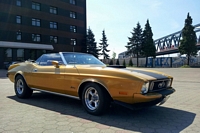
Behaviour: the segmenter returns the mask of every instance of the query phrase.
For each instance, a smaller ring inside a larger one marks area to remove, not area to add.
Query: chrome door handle
[[[37,72],[37,69],[34,69],[34,72]]]

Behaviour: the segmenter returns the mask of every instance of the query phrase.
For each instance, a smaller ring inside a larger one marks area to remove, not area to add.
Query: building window
[[[21,0],[16,0],[16,4],[17,6],[21,6]]]
[[[24,49],[17,49],[17,60],[19,61],[23,61],[24,59]]]
[[[72,45],[76,45],[77,44],[77,40],[73,38],[70,40],[70,44]]]
[[[50,22],[50,28],[53,29],[57,29],[57,22]]]
[[[16,32],[16,40],[21,40],[22,36],[22,33],[20,32]]]
[[[40,3],[32,2],[32,9],[36,10],[40,10]]]
[[[70,14],[70,18],[74,18],[75,20],[76,16],[76,13],[71,11]]]
[[[55,7],[50,7],[50,13],[55,14],[57,14],[57,8]]]
[[[53,43],[57,43],[58,41],[58,37],[56,36],[50,36],[50,42]]]
[[[32,26],[39,26],[40,28],[40,19],[32,19]]]
[[[13,61],[12,60],[12,49],[10,48],[7,49],[6,47],[4,54],[5,52],[5,57],[4,61],[7,62]]]
[[[16,22],[17,24],[21,24],[21,16],[16,16]]]
[[[70,31],[73,32],[77,32],[77,30],[76,26],[72,26],[71,24],[70,29]]]
[[[32,34],[32,41],[35,42],[40,42],[41,40],[41,35],[37,34]]]
[[[76,0],[70,0],[70,4],[76,5]]]

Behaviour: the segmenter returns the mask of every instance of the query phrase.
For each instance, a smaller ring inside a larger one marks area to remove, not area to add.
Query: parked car
[[[33,90],[37,90],[51,93],[55,94],[68,96],[72,98],[80,99],[86,111],[91,114],[96,115],[100,115],[106,112],[109,107],[111,102],[116,103],[121,105],[132,109],[137,108],[151,106],[164,103],[171,94],[175,92],[175,90],[172,86],[173,77],[163,73],[155,71],[144,69],[132,68],[128,68],[121,66],[107,66],[99,60],[90,54],[70,52],[62,52],[58,53],[44,54],[35,61],[27,61],[16,64],[14,64],[9,67],[8,74],[9,79],[14,83],[14,89],[16,94],[18,98],[28,98],[33,94]]]

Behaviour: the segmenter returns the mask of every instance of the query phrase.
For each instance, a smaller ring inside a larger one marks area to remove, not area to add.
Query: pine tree
[[[182,30],[182,38],[180,42],[179,51],[181,55],[184,54],[186,54],[188,58],[187,66],[188,64],[189,66],[190,57],[196,55],[198,50],[197,49],[197,45],[196,47],[197,41],[197,39],[196,34],[194,30],[194,26],[192,26],[192,19],[190,15],[189,14],[188,12],[187,18],[185,20],[185,24],[183,29]]]
[[[109,65],[113,65],[113,60],[111,59],[109,63]]]
[[[103,29],[102,35],[102,39],[100,41],[102,42],[98,44],[100,44],[99,48],[100,46],[100,51],[102,52],[101,55],[103,55],[103,59],[109,59],[109,54],[108,56],[107,52],[111,51],[107,49],[107,48],[109,44],[107,44],[107,40],[108,41],[105,34],[105,32]]]
[[[132,58],[130,58],[129,62],[129,66],[133,66]]]
[[[127,53],[128,55],[132,55],[136,54],[137,56],[137,68],[138,66],[138,58],[140,53],[141,53],[142,37],[142,29],[139,22],[137,23],[137,27],[132,30],[134,31],[130,33],[132,33],[132,37],[127,38],[129,39],[129,43],[128,41],[127,46],[125,46],[127,49]]]
[[[147,64],[148,57],[154,57],[155,59],[156,53],[156,49],[153,39],[153,35],[149,22],[149,20],[146,21],[148,22],[146,22],[144,30],[142,35],[143,37],[142,36],[142,41],[141,54],[146,57],[146,66]]]
[[[119,60],[120,59],[117,59],[116,64],[116,65],[120,65]]]
[[[91,54],[98,58],[99,54],[99,49],[98,49],[96,44],[97,44],[95,41],[94,35],[91,29],[89,28],[87,32],[86,41],[87,49],[87,53]]]
[[[126,66],[126,63],[124,58],[123,65],[124,66]]]

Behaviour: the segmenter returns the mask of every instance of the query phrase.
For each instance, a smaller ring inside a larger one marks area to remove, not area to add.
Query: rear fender
[[[21,76],[22,76],[27,85],[28,87],[28,85],[22,71],[19,71],[15,74],[14,78],[15,76],[14,81],[15,84],[16,77],[20,75]]]

